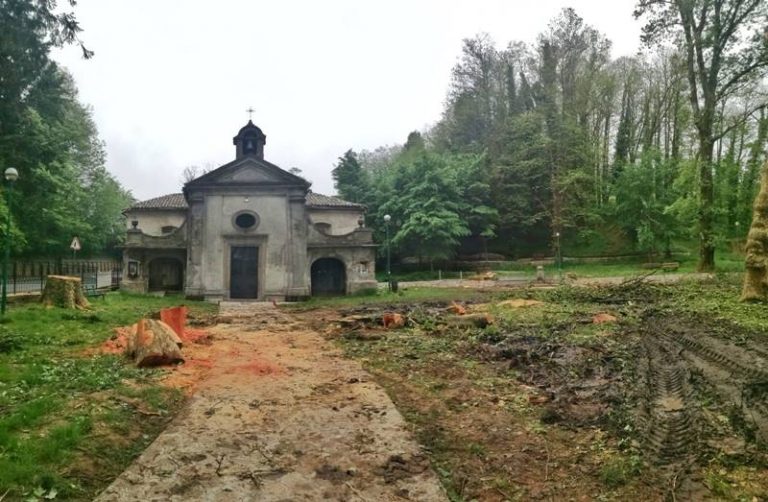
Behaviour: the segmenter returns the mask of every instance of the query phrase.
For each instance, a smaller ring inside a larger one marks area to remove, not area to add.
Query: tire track
[[[664,338],[670,341],[678,343],[693,353],[727,370],[735,377],[753,381],[763,381],[768,382],[768,371],[756,366],[751,362],[742,362],[731,356],[721,348],[716,348],[707,343],[682,334],[671,335],[665,333]],[[729,347],[734,351],[733,347]]]
[[[759,351],[748,352],[741,348],[714,338],[705,332],[698,338],[682,333],[674,333],[661,336],[666,343],[680,348],[682,359],[702,372],[707,382],[719,395],[720,400],[740,410],[743,420],[755,428],[759,437],[764,441],[768,441],[768,394],[746,392],[751,386],[768,384],[768,373],[765,369],[765,359]]]
[[[696,414],[695,410],[691,405],[693,395],[688,368],[671,345],[663,338],[649,337],[643,341],[644,359],[640,369],[645,387],[640,416],[638,421],[649,453],[659,464],[671,464],[679,462],[688,457],[690,451],[695,451],[696,436],[695,432]]]

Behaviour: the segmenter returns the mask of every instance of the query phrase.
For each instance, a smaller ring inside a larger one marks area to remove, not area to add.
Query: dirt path
[[[96,499],[100,501],[171,500],[228,501],[237,500],[282,501],[308,500],[381,501],[397,500],[440,501],[446,499],[438,480],[388,396],[357,363],[346,358],[319,334],[269,304],[230,304],[222,304],[222,323],[211,329],[213,345],[200,347],[177,378],[194,380],[193,373],[203,368],[206,375],[188,405],[154,443]]]

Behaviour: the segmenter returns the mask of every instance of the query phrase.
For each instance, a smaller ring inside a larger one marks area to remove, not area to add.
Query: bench
[[[105,297],[105,293],[97,289],[96,284],[91,283],[83,285],[83,290],[86,297]]]

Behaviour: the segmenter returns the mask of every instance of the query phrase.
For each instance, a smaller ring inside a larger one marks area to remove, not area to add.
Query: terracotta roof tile
[[[309,207],[329,207],[350,208],[363,209],[363,205],[343,200],[337,197],[324,195],[308,191],[306,198],[306,205]]]
[[[174,193],[135,203],[129,210],[147,210],[158,209],[179,210],[188,208],[184,195],[180,193]],[[309,191],[306,197],[306,206],[311,207],[363,209],[363,205],[346,201],[337,197],[324,195]]]
[[[179,193],[174,193],[139,202],[130,207],[131,210],[140,209],[187,209],[188,207],[183,194]]]

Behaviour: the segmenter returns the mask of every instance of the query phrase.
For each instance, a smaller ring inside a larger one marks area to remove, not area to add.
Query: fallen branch
[[[652,269],[651,271],[646,273],[631,277],[625,280],[618,284],[618,287],[624,289],[630,289],[638,286],[644,282],[647,278],[657,273],[659,269]]]

